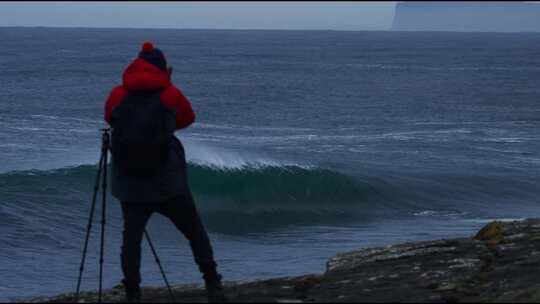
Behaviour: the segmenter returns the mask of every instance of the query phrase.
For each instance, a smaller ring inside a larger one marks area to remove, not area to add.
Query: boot
[[[129,288],[127,287],[125,287],[125,296],[124,301],[128,303],[140,303],[141,299],[141,294],[140,287],[138,286],[133,286]]]
[[[218,274],[218,275],[211,278],[205,279],[205,286],[209,303],[227,303],[228,301],[226,297],[225,296],[224,289],[221,280],[222,276]]]

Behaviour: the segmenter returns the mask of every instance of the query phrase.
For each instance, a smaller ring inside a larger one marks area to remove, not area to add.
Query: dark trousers
[[[157,212],[169,218],[184,235],[189,241],[194,258],[205,280],[212,280],[217,278],[216,264],[213,257],[213,252],[208,235],[202,223],[195,206],[191,193],[188,193],[163,202],[121,202],[124,221],[123,241],[121,253],[121,261],[124,278],[123,282],[127,289],[131,289],[138,288],[141,281],[140,271],[141,255],[141,244],[146,224],[153,213]]]

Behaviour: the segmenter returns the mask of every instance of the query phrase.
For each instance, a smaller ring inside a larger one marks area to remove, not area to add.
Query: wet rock
[[[498,244],[502,242],[504,237],[503,234],[503,228],[502,223],[498,222],[492,222],[484,227],[479,231],[475,237],[475,239],[485,241],[488,248],[493,250]]]
[[[316,302],[429,302],[443,303],[464,302],[540,302],[540,219],[511,222],[494,222],[485,226],[473,237],[400,244],[386,247],[363,249],[336,255],[328,261],[326,273],[266,280],[225,282],[225,291],[230,300],[236,302],[268,302],[291,303]],[[172,286],[176,299],[183,302],[206,302],[205,292],[201,284]],[[143,302],[168,302],[166,287],[143,287]],[[122,302],[123,286],[116,287],[105,291],[104,302]],[[69,302],[74,300],[74,294],[66,294],[55,297],[30,299],[23,302]],[[81,293],[81,302],[96,302],[98,297],[95,292]]]

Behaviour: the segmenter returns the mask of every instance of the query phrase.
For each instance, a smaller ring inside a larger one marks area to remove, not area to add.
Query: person
[[[113,196],[120,200],[124,224],[121,252],[121,262],[126,299],[131,302],[140,301],[141,296],[140,283],[141,244],[146,224],[152,214],[156,212],[168,217],[189,241],[194,258],[203,276],[209,302],[226,302],[223,287],[208,235],[198,214],[187,180],[185,153],[182,144],[174,135],[174,131],[188,127],[195,119],[195,114],[189,101],[177,87],[171,83],[172,68],[168,67],[164,53],[150,42],[145,42],[137,57],[123,73],[123,83],[112,90],[105,104],[105,119],[112,128],[111,148],[112,156],[112,164],[111,191]]]

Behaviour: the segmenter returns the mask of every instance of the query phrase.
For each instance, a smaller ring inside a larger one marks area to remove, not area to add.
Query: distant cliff
[[[509,1],[505,2],[427,2],[408,1],[410,2],[399,2],[396,7],[392,30],[401,31],[450,31],[493,32],[540,32],[540,3],[513,2]]]

